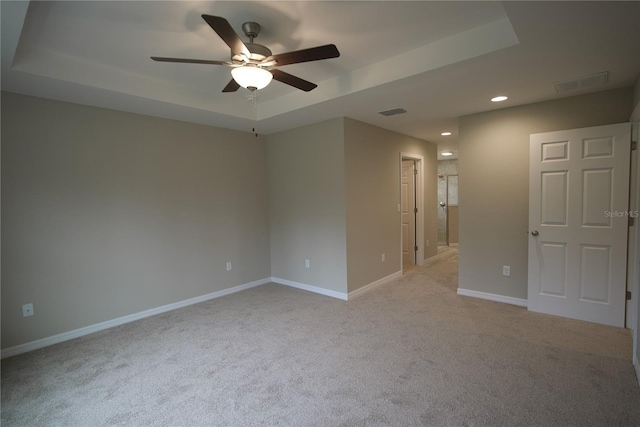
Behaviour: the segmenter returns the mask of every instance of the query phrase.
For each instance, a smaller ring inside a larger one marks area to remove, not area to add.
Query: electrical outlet
[[[386,261],[386,257],[385,253],[382,253],[381,256],[381,262],[385,262]]]
[[[503,266],[503,276],[505,276],[509,277],[510,275],[510,266]]]
[[[22,307],[23,317],[33,316],[34,314],[34,312],[33,303],[27,303],[29,304],[24,304]]]
[[[305,268],[310,268],[310,261],[309,259],[305,259]]]
[[[232,264],[231,262],[227,262],[226,265],[226,269],[227,271],[231,271],[232,269]]]
[[[429,244],[429,240],[426,241],[426,245],[428,248]]]

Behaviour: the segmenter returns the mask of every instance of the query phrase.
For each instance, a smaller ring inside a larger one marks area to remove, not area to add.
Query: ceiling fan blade
[[[307,92],[311,91],[317,87],[317,85],[308,81],[282,71],[277,69],[269,70],[272,74],[274,79]]]
[[[275,66],[279,66],[298,63],[320,60],[339,57],[340,54],[336,46],[332,44],[327,45],[279,54],[268,56],[263,62],[275,61]]]
[[[237,91],[240,87],[240,85],[233,79],[231,79],[231,80],[225,87],[222,91],[223,92],[233,92]]]
[[[226,61],[205,60],[195,59],[171,58],[163,57],[158,57],[152,56],[151,59],[155,61],[161,62],[184,63],[206,64],[217,65],[225,65],[230,66],[234,65],[233,63]]]
[[[220,37],[230,48],[232,53],[235,55],[244,55],[248,57],[251,55],[249,50],[242,41],[225,18],[203,14],[202,17]]]

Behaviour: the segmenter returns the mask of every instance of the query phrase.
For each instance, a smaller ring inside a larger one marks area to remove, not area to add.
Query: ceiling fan
[[[317,88],[315,84],[275,68],[280,66],[339,57],[340,53],[335,45],[331,44],[274,55],[267,47],[253,42],[258,35],[261,28],[257,22],[245,22],[242,26],[242,30],[249,39],[248,44],[242,41],[225,18],[203,14],[202,17],[231,49],[231,61],[223,61],[159,57],[151,56],[153,61],[220,65],[232,67],[232,79],[221,92],[236,92],[241,86],[253,91],[266,87],[273,79],[307,92]]]

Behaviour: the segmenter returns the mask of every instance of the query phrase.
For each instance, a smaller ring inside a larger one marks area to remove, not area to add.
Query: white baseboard
[[[483,299],[499,302],[520,306],[524,307],[528,307],[528,302],[526,299],[522,299],[518,298],[483,292],[465,289],[459,288],[457,290],[457,294],[460,295]]]
[[[270,277],[272,282],[315,293],[335,298],[341,299],[346,301],[349,298],[347,294],[310,285],[292,281],[274,277]]]
[[[17,355],[76,338],[134,321],[180,308],[213,299],[262,285],[270,282],[270,278],[266,278],[260,280],[241,285],[193,298],[136,313],[111,320],[92,325],[38,340],[1,350],[1,357],[2,359]]]
[[[348,293],[348,299],[351,299],[355,297],[359,296],[370,291],[375,288],[388,282],[392,280],[402,276],[402,271],[399,271],[373,282],[360,288]]]
[[[639,384],[640,386],[640,362],[637,357],[634,357],[633,361],[634,369],[635,367],[636,376]]]

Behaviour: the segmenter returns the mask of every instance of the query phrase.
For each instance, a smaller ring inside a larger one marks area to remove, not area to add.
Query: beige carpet
[[[412,269],[398,280],[348,302],[271,284],[132,323],[2,361],[2,426],[90,426],[97,425],[214,426],[474,426],[609,426],[640,425],[640,392],[631,362],[630,331],[527,312],[524,308],[459,296],[455,293],[457,256],[453,255],[422,268]]]

